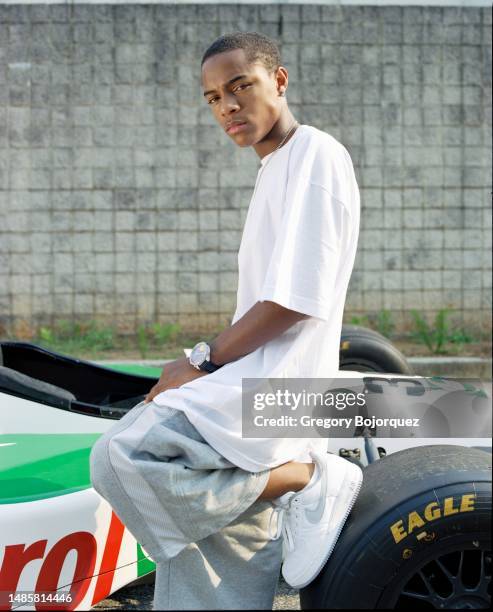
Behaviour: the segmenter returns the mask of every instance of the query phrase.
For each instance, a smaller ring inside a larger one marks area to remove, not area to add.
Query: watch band
[[[204,361],[199,367],[200,370],[210,373],[214,372],[220,368],[221,366],[217,365],[210,361]]]

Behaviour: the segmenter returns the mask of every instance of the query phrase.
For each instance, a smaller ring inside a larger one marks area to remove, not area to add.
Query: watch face
[[[200,342],[194,347],[190,356],[190,360],[192,364],[196,366],[200,366],[203,362],[207,360],[209,352],[209,346],[204,342]]]

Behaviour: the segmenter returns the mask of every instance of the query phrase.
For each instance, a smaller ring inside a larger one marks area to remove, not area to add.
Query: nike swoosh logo
[[[308,521],[313,524],[320,522],[324,512],[326,504],[327,498],[327,480],[326,475],[323,471],[322,475],[321,492],[319,500],[316,508],[312,509],[305,508],[305,514]]]

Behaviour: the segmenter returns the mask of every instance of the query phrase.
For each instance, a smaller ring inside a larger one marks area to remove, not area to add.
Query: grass
[[[183,348],[192,347],[200,340],[211,340],[225,327],[218,328],[210,333],[184,331],[177,323],[155,323],[139,325],[134,335],[122,335],[113,327],[100,324],[95,321],[79,322],[60,320],[52,327],[44,326],[39,328],[35,336],[28,341],[66,355],[83,359],[96,360],[175,359],[183,356]],[[386,310],[373,314],[352,317],[349,323],[375,329],[391,340],[394,344],[408,356],[429,353],[436,355],[489,355],[489,347],[487,342],[482,343],[468,330],[452,325],[449,320],[450,313],[446,308],[437,313],[433,322],[429,322],[419,311],[412,311],[413,329],[409,336],[397,335],[391,312]]]
[[[99,326],[96,322],[92,321],[85,323],[73,322],[65,320],[60,320],[54,328],[44,327],[40,328],[37,335],[33,340],[34,343],[51,348],[58,351],[72,353],[81,351],[86,352],[97,352],[115,348],[115,332],[112,328]]]
[[[84,323],[61,320],[53,327],[42,326],[30,341],[51,350],[76,357],[88,359],[101,359],[117,357],[119,355],[131,354],[131,359],[137,357],[144,359],[171,359],[183,356],[183,348],[192,346],[204,337],[203,333],[183,332],[178,324],[172,323],[155,323],[148,325],[140,325],[133,336],[119,334],[113,327],[101,325],[94,321]]]
[[[383,310],[373,315],[353,316],[350,321],[350,324],[371,328],[377,331],[387,338],[392,338],[395,328],[395,324],[392,317],[392,313],[388,310]]]
[[[439,310],[431,323],[417,310],[411,311],[412,323],[412,332],[405,336],[401,334],[395,338],[395,326],[391,311],[385,310],[375,313],[353,316],[350,320],[350,324],[363,326],[377,331],[395,343],[398,348],[402,345],[406,349],[402,351],[407,354],[410,349],[413,355],[422,354],[424,348],[426,352],[437,355],[479,354],[488,352],[487,342],[483,345],[477,337],[466,329],[453,325],[449,320],[451,313],[447,308]]]
[[[381,310],[377,315],[375,324],[376,330],[386,337],[390,339],[393,335],[395,328],[395,324],[392,317],[392,313],[387,310]]]
[[[181,329],[179,325],[169,323],[163,324],[155,323],[149,326],[140,325],[137,329],[137,344],[142,358],[146,358],[151,347],[158,348],[167,345],[175,345],[180,335]]]
[[[415,326],[412,337],[418,341],[422,342],[432,354],[440,355],[447,354],[456,354],[462,351],[465,344],[473,343],[478,341],[472,334],[461,328],[453,327],[449,320],[450,311],[445,308],[438,311],[432,324],[431,324],[416,310],[411,311]]]

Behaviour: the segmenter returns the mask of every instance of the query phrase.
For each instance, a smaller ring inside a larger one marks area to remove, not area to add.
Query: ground
[[[94,609],[105,610],[152,610],[153,592],[153,584],[145,584],[140,586],[128,587],[121,589],[110,597],[98,604]],[[300,608],[298,591],[289,587],[281,577],[279,582],[277,595],[274,602],[273,610],[299,610]]]

